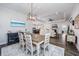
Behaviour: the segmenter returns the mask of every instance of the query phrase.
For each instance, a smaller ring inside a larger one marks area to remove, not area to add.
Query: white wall
[[[76,4],[73,9],[72,15],[73,21],[75,18],[79,13],[79,4]]]
[[[10,31],[15,32],[19,30],[23,30],[23,32],[25,28],[30,28],[28,29],[31,30],[32,29],[32,25],[31,27],[32,24],[29,22],[31,25],[30,25],[27,27],[28,26],[24,27],[11,27],[10,25],[10,21],[14,19],[18,19],[22,21],[26,22],[26,15],[20,13],[13,10],[11,10],[7,8],[0,7],[0,45],[3,44],[7,43],[7,37],[6,32],[7,34],[8,30],[12,30]],[[60,28],[64,25],[62,24],[67,25],[67,22],[53,22],[52,24],[56,23],[57,25],[58,23],[59,30],[58,28],[59,32],[61,32],[62,29]]]
[[[19,30],[24,30],[25,27],[11,27],[10,25],[10,21],[13,19],[17,19],[25,22],[26,20],[25,15],[22,14],[12,10],[5,8],[0,7],[0,45],[3,44],[7,43],[7,35],[6,35],[9,29],[10,30],[13,32],[15,32]]]
[[[79,14],[79,4],[75,4],[77,5],[74,7],[73,13],[72,11],[72,17],[74,21],[75,17]],[[76,44],[78,51],[79,49],[79,29],[74,29],[75,35],[76,35],[78,39],[77,42],[77,46]]]

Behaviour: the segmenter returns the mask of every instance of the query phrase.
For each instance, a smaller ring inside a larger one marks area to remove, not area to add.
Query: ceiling
[[[74,3],[33,3],[33,14],[39,17],[41,17],[45,18],[43,17],[48,18],[54,19],[57,18],[65,16],[64,15],[68,18],[69,18],[75,5]],[[30,3],[2,3],[1,2],[0,7],[5,7],[16,11],[22,13],[26,15],[29,13],[30,7]]]

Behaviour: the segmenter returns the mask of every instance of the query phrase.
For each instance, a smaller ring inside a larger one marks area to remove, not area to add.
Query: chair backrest
[[[50,33],[46,33],[45,36],[45,40],[44,44],[47,45],[49,44],[50,37]]]
[[[32,36],[30,35],[25,33],[24,35],[25,35],[26,44],[26,48],[30,51],[34,50],[33,49],[32,42]]]
[[[18,32],[19,40],[19,41],[21,44],[24,43],[24,39],[23,34],[22,32]]]

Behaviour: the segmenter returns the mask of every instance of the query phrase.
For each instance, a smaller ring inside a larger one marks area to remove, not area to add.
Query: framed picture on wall
[[[74,23],[75,29],[79,29],[79,15],[77,15],[74,21]]]
[[[69,20],[70,24],[72,21],[72,17],[70,17]]]

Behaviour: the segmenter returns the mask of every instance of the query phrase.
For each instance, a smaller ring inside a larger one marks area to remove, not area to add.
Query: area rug
[[[7,46],[2,48],[1,51],[1,56],[31,56],[29,54],[25,54],[27,53],[25,52],[21,49],[20,50],[19,44],[12,44],[14,45]],[[64,56],[64,48],[59,47],[51,44],[49,44],[49,51],[46,51],[45,56]],[[41,51],[40,56],[43,56],[43,52],[42,53]]]

